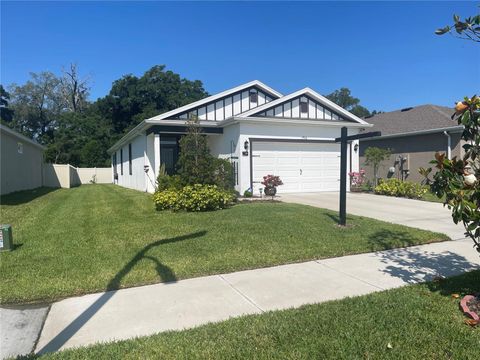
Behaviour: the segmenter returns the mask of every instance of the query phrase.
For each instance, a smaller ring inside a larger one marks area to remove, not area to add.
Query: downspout
[[[446,131],[443,132],[443,133],[447,138],[447,158],[450,159],[451,159],[451,135]]]

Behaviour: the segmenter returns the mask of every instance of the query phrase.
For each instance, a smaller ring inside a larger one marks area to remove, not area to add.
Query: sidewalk
[[[168,330],[179,330],[247,314],[258,314],[266,311],[275,310],[355,296],[430,280],[436,275],[449,276],[480,268],[480,260],[469,239],[371,253],[286,265],[190,279],[180,281],[126,289],[66,299],[52,304],[35,351],[41,353],[102,342],[148,335]]]

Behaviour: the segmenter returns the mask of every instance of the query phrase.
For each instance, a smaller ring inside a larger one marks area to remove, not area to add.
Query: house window
[[[132,146],[130,142],[128,149],[129,163],[129,175],[132,175]]]
[[[300,109],[301,113],[308,113],[308,104],[307,100],[302,99],[300,102]]]
[[[121,175],[123,175],[123,148],[121,148],[120,151],[120,165]]]
[[[254,91],[250,91],[249,95],[250,97],[250,102],[253,103],[258,103],[258,93]]]

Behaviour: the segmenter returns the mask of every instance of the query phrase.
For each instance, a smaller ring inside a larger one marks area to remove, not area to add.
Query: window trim
[[[129,143],[128,148],[129,164],[129,175],[133,175],[132,162],[132,145],[133,144]]]

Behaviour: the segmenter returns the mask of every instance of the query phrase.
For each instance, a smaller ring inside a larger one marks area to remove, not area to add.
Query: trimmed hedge
[[[207,211],[223,209],[233,204],[236,198],[234,194],[231,192],[219,189],[216,185],[208,185],[196,184],[183,187],[181,190],[172,188],[156,192],[153,197],[157,210],[169,210],[178,211],[182,210],[189,211]]]
[[[427,193],[428,189],[427,187],[420,184],[407,181],[402,181],[393,177],[392,179],[383,180],[375,187],[374,192],[378,194],[390,196],[403,197],[416,199],[420,199]]]

